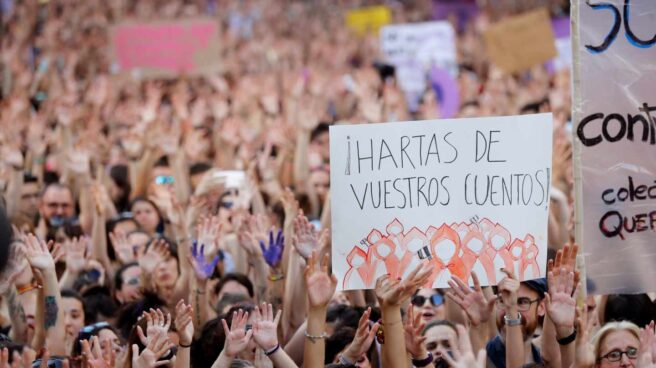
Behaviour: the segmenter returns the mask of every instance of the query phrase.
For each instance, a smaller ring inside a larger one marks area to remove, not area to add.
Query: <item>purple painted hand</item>
[[[212,274],[218,263],[220,259],[219,255],[216,255],[211,262],[207,262],[205,255],[205,246],[204,244],[198,247],[198,243],[195,241],[193,242],[192,251],[191,264],[193,265],[194,269],[197,279],[202,280],[207,280]]]
[[[268,249],[263,241],[259,242],[264,257],[266,262],[270,267],[274,268],[278,266],[281,260],[283,252],[284,246],[284,237],[282,231],[279,229],[274,243],[273,235],[273,231],[269,231],[269,244]]]

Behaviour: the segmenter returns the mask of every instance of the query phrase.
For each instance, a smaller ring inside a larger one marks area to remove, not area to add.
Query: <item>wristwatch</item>
[[[511,327],[516,326],[520,326],[522,323],[521,314],[518,314],[517,318],[512,318],[511,316],[505,315],[504,314],[504,319],[505,325]]]

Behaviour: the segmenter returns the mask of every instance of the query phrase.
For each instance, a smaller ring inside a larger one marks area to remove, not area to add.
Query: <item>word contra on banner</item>
[[[534,116],[339,126],[331,127],[331,175],[334,245],[333,264],[343,289],[371,288],[376,277],[383,273],[401,276],[420,261],[437,263],[431,286],[446,287],[446,276],[456,274],[468,279],[472,269],[484,276],[483,283],[495,283],[501,267],[512,268],[526,278],[541,277],[546,261],[546,223],[548,214],[551,154],[551,118],[548,113]],[[539,265],[524,273],[527,263]],[[472,230],[464,231],[478,225],[489,230]]]

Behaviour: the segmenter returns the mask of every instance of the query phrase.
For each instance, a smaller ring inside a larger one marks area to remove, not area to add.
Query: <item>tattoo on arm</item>
[[[46,330],[55,325],[57,321],[57,317],[59,308],[57,304],[55,296],[45,296],[44,315],[44,326]]]
[[[202,321],[201,322],[200,309],[199,294],[196,290],[195,295],[195,302],[196,306],[194,308],[195,316],[197,323],[196,325],[200,330]]]

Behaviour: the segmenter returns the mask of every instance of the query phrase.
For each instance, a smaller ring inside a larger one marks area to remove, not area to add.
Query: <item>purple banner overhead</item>
[[[434,20],[448,20],[451,16],[455,16],[457,23],[457,31],[459,32],[463,30],[468,21],[478,14],[479,10],[477,5],[474,0],[433,0],[432,7]]]

